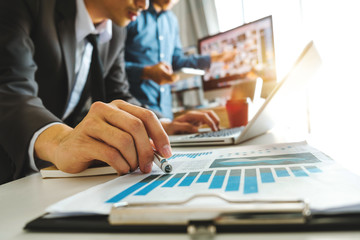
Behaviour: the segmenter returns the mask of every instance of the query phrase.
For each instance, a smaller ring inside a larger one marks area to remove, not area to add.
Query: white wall
[[[359,28],[360,22],[360,2],[351,0],[302,0],[303,7],[304,25],[307,30],[307,34],[314,39],[322,56],[323,62],[323,66],[317,80],[313,84],[311,91],[311,112],[312,134],[318,145],[327,149],[328,153],[341,162],[345,164],[350,164],[356,171],[360,173],[360,112],[359,108],[360,100],[360,32]]]

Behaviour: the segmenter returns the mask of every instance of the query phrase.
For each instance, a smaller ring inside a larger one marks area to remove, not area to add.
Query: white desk
[[[33,240],[50,239],[52,240],[59,239],[142,239],[173,240],[180,239],[190,239],[186,234],[147,234],[95,233],[37,233],[24,231],[23,228],[27,222],[43,214],[46,207],[60,200],[98,184],[103,183],[116,177],[115,175],[78,178],[56,179],[50,179],[42,180],[39,174],[35,174],[0,186],[0,239],[28,239]],[[317,240],[360,239],[360,231],[344,231],[342,232],[319,232],[297,233],[255,233],[233,234],[218,234],[214,239],[269,239],[284,240],[291,239],[296,240],[300,239]],[[273,133],[269,133],[246,142],[241,145],[262,144],[281,142],[288,139],[282,138]],[[298,137],[290,141],[304,140]],[[177,151],[182,149],[173,149]],[[233,148],[237,146],[230,146]]]

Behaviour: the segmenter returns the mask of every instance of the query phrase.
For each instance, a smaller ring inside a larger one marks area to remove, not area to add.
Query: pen
[[[172,171],[172,167],[168,162],[166,159],[166,158],[161,157],[155,150],[154,153],[154,160],[153,160],[158,167],[165,173],[170,173]]]

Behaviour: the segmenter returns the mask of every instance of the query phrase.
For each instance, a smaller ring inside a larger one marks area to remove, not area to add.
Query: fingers
[[[139,166],[141,171],[147,173],[151,171],[153,163],[154,152],[149,137],[151,137],[157,150],[165,157],[172,156],[169,140],[165,132],[155,114],[148,110],[127,103],[123,101],[115,101],[110,104],[99,102],[94,103],[86,117],[73,129],[62,124],[58,124],[50,127],[39,136],[35,144],[35,150],[36,156],[44,160],[52,162],[61,170],[71,173],[75,173],[85,170],[93,160],[99,160],[107,163],[115,169],[119,174],[124,174],[134,170]]]
[[[205,112],[205,113],[209,115],[209,116],[215,124],[216,126],[216,130],[219,130],[220,122],[220,120],[217,114],[212,110],[207,110],[203,112]]]
[[[134,140],[131,135],[115,127],[104,122],[100,122],[99,124],[92,124],[92,127],[89,128],[89,136],[97,136],[98,140],[100,140],[104,142],[108,145],[113,147],[118,150],[122,157],[122,159],[126,159],[131,171],[137,170],[138,165],[137,154],[135,145]]]
[[[169,140],[167,135],[160,122],[154,113],[150,111],[140,107],[135,106],[120,100],[118,100],[111,103],[118,108],[123,110],[141,120],[140,122],[146,131],[145,131],[148,135],[153,141],[156,148],[163,157],[171,157],[172,154]],[[151,162],[153,158],[153,153],[151,151]],[[136,146],[138,147],[137,139],[135,139]],[[149,139],[147,139],[147,144],[149,144]],[[142,150],[137,148],[138,152]],[[140,161],[141,161],[140,155],[139,157]],[[142,148],[141,144],[139,147]]]
[[[53,139],[54,144],[46,146],[55,146],[51,154],[41,154],[45,159],[54,163],[59,169],[73,173],[82,171],[87,168],[93,160],[99,160],[107,163],[115,169],[119,174],[124,174],[134,170],[139,166],[141,171],[147,173],[151,171],[154,157],[153,146],[148,137],[151,137],[157,150],[162,155],[167,158],[172,155],[169,140],[165,132],[155,114],[148,110],[127,103],[123,101],[115,101],[110,104],[106,104],[101,102],[97,102],[92,105],[88,114],[78,125],[75,129],[59,129],[56,125],[44,132],[51,137],[47,137],[43,133],[42,138],[47,139]],[[57,135],[62,135],[59,133],[64,133],[62,138],[58,139]]]
[[[176,82],[180,80],[180,76],[177,74],[172,74],[171,77],[171,81],[172,83]]]
[[[105,162],[111,166],[120,174],[125,174],[132,170],[130,166],[117,149],[110,146],[104,142],[94,138],[89,135],[86,129],[90,129],[88,125],[90,122],[94,127],[95,125],[93,121],[88,119],[81,123],[65,137],[65,140],[61,141],[54,152],[54,156],[52,159],[48,159],[56,165],[58,169],[68,173],[77,173],[84,170],[95,160],[99,160]]]
[[[157,83],[161,85],[162,84],[170,83],[172,81],[172,77],[173,71],[171,66],[164,62],[160,62],[160,63],[153,65],[144,67],[143,70],[143,72],[141,76],[144,79],[150,79]]]
[[[97,141],[94,139],[88,143],[90,148],[86,148],[90,151],[90,158],[93,159],[101,160],[101,161],[105,162],[112,167],[121,175],[127,174],[128,173],[132,170],[130,165],[129,164],[120,153],[119,151],[112,147],[104,143]]]
[[[171,83],[173,80],[172,73],[173,75],[173,70],[171,66],[163,62],[162,61],[159,65],[161,71],[160,73],[161,79],[160,83],[162,84]]]
[[[164,71],[165,72],[171,75],[172,73],[173,75],[173,71],[172,66],[164,62],[161,62],[159,63],[161,67]]]
[[[128,145],[118,146],[122,144],[117,143],[116,138],[120,139],[120,138],[125,136],[124,134],[114,137],[105,137],[106,140],[104,140],[104,135],[100,133],[97,133],[97,136],[104,141],[106,141],[111,146],[118,149],[124,156],[129,156],[130,158],[126,159],[132,167],[139,165],[141,171],[146,173],[151,171],[152,165],[153,155],[153,151],[151,145],[149,141],[149,137],[143,123],[140,119],[125,111],[113,104],[94,103],[91,108],[89,112],[94,112],[103,113],[99,116],[101,116],[103,121],[109,124],[131,136],[132,141],[127,137],[120,140],[127,142]],[[134,160],[132,151],[136,151],[137,158]],[[110,129],[108,128],[104,128],[101,126],[102,131]],[[106,136],[107,132],[104,133]],[[132,143],[133,140],[134,146]]]
[[[207,124],[213,131],[217,131],[218,129],[218,128],[217,124],[216,124],[211,116],[205,112],[199,112],[193,116],[198,119],[197,120],[197,121]]]
[[[184,122],[173,122],[171,125],[171,126],[173,130],[174,134],[182,134],[193,133],[197,133],[198,131],[198,127],[195,126],[190,123]]]
[[[216,114],[212,111],[208,110],[210,111],[190,111],[188,112],[176,119],[174,120],[178,120],[183,122],[196,123],[200,123],[207,124],[213,131],[217,131],[219,128],[219,123],[220,123],[219,119]]]
[[[226,62],[233,61],[237,54],[237,51],[235,50],[231,50],[233,51],[225,51],[221,53],[214,52],[210,55],[212,62]]]

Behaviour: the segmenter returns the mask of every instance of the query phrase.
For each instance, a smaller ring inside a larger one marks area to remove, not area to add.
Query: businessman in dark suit
[[[131,96],[124,68],[124,43],[126,36],[126,31],[123,27],[127,25],[139,15],[140,11],[147,8],[149,0],[0,0],[0,184],[27,175],[30,171],[54,164],[65,172],[74,173],[82,171],[98,160],[108,163],[122,175],[138,168],[144,173],[151,172],[154,147],[165,157],[171,157],[171,148],[165,130],[169,133],[196,130],[198,124],[206,123],[216,130],[219,123],[217,117],[210,113],[190,112],[177,120],[162,126],[154,113],[141,107],[138,101]]]
[[[138,167],[144,172],[151,171],[153,156],[151,138],[156,148],[166,157],[172,156],[167,135],[155,115],[148,110],[130,104],[139,104],[128,92],[128,84],[124,71],[123,56],[125,32],[124,26],[136,18],[140,11],[147,7],[147,0],[11,0],[0,0],[0,184],[24,176],[32,169],[54,164],[61,170],[72,173],[79,172],[85,169],[96,159],[107,163],[113,167],[121,174],[134,170]],[[99,35],[99,53],[102,64],[102,80],[96,84],[91,78],[92,53],[87,36],[82,35],[87,27],[88,33],[95,33]],[[92,104],[89,113],[77,126],[76,124],[90,96],[98,102]]]
[[[203,113],[193,112],[185,115],[177,121],[162,126],[154,113],[139,106],[139,102],[131,96],[124,68],[124,41],[127,33],[123,27],[138,16],[140,11],[147,8],[149,0],[0,0],[0,184],[26,175],[31,171],[53,164],[65,172],[74,173],[82,171],[98,160],[108,163],[122,175],[138,168],[144,173],[151,172],[154,147],[165,157],[171,157],[171,148],[165,130],[169,133],[180,131],[194,131],[199,123],[206,123],[216,130],[219,123],[217,118],[211,113]]]

